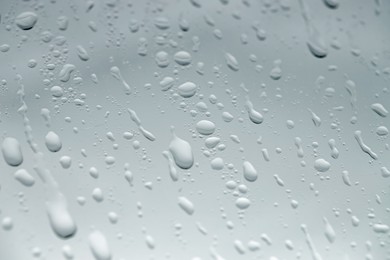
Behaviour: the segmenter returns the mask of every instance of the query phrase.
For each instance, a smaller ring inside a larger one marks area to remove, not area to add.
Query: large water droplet
[[[53,230],[57,236],[63,239],[69,238],[75,235],[77,228],[76,224],[73,218],[68,211],[66,201],[64,197],[61,193],[57,192],[49,199],[46,204],[47,206],[47,210],[50,223]]]
[[[17,139],[10,137],[6,137],[3,141],[2,146],[2,150],[3,156],[7,164],[11,166],[19,166],[23,161],[23,157],[21,147],[19,142]]]
[[[24,12],[20,14],[15,18],[15,22],[18,27],[23,30],[28,30],[32,29],[35,25],[38,19],[38,16],[33,12]]]
[[[191,146],[188,142],[178,137],[175,133],[174,127],[173,126],[171,127],[172,139],[169,145],[169,150],[171,153],[177,166],[183,169],[187,169],[191,168],[194,162],[194,159]]]
[[[258,177],[258,174],[256,170],[252,164],[248,161],[244,161],[243,166],[243,174],[246,180],[252,182],[256,181]]]

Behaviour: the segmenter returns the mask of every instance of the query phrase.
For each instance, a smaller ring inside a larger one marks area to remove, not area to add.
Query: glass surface
[[[390,153],[389,140],[390,116],[390,1],[384,0],[260,0],[193,0],[129,1],[115,0],[23,1],[1,0],[0,5],[0,129],[1,133],[0,184],[0,260],[46,259],[51,260],[211,259],[326,260],[390,259]]]

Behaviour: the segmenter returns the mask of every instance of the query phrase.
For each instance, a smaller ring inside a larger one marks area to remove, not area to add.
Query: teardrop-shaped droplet
[[[258,176],[258,174],[256,170],[252,164],[248,161],[245,161],[243,164],[243,172],[244,178],[248,181],[253,182],[257,180]]]
[[[77,229],[76,223],[73,218],[70,214],[67,208],[66,200],[61,193],[57,192],[47,203],[47,210],[50,223],[53,230],[58,237],[65,239],[72,237],[76,233]]]
[[[92,232],[89,236],[89,242],[90,248],[96,260],[110,260],[112,259],[112,255],[106,238],[102,232],[97,230]]]
[[[192,167],[194,162],[194,159],[192,149],[190,144],[186,141],[180,138],[176,135],[174,131],[174,127],[172,125],[171,129],[172,135],[172,139],[169,145],[169,150],[171,153],[177,166],[183,169],[188,169]]]

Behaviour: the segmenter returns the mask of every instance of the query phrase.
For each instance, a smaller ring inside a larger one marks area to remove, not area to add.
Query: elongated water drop
[[[371,109],[377,114],[382,117],[386,117],[387,116],[389,112],[388,111],[382,104],[378,103],[375,103],[371,105]]]
[[[309,10],[307,6],[304,2],[303,0],[299,0],[301,10],[301,14],[304,20],[308,35],[307,45],[310,51],[313,55],[314,56],[318,58],[323,58],[327,56],[328,55],[328,51],[323,39],[320,33],[314,25],[312,20],[311,19]]]
[[[111,260],[112,258],[111,250],[110,249],[106,238],[102,232],[97,230],[92,232],[89,236],[89,243],[91,251],[93,255],[96,260]]]
[[[183,169],[188,169],[192,167],[194,162],[194,159],[192,149],[190,144],[186,141],[178,137],[175,133],[175,129],[172,125],[171,127],[172,139],[169,145],[169,150],[171,153],[177,166]]]
[[[246,109],[248,113],[250,119],[253,123],[257,124],[261,124],[263,121],[263,117],[261,113],[255,110],[253,105],[251,101],[250,101],[248,97],[247,100],[245,104]]]
[[[244,161],[243,166],[243,172],[244,178],[248,181],[253,182],[257,180],[258,176],[258,174],[256,170],[252,164],[248,161]]]
[[[60,81],[64,82],[68,82],[70,80],[71,74],[75,69],[76,68],[75,65],[71,64],[64,64],[62,68],[59,73],[58,78],[59,76]]]
[[[185,197],[179,197],[178,200],[178,204],[183,211],[185,211],[188,215],[192,215],[194,213],[195,209],[193,204],[190,200]]]
[[[225,53],[225,57],[227,65],[230,69],[234,71],[238,71],[239,69],[239,65],[237,60],[233,55],[229,53]]]
[[[122,83],[125,93],[126,94],[128,95],[131,94],[131,88],[128,83],[127,83],[123,77],[119,68],[115,66],[112,66],[110,70],[112,76],[116,79]]]
[[[362,151],[368,154],[372,159],[376,160],[378,159],[378,155],[374,152],[372,150],[369,146],[364,143],[362,136],[362,132],[360,130],[356,130],[358,131],[355,131],[354,136],[358,143]]]
[[[76,223],[74,221],[67,208],[67,204],[64,196],[60,192],[56,192],[50,199],[46,204],[47,206],[47,210],[50,223],[53,230],[58,237],[65,239],[72,237],[76,233],[77,229]]]
[[[27,170],[23,169],[18,169],[14,174],[15,179],[17,180],[22,184],[27,187],[33,186],[35,182],[35,180],[34,178]]]
[[[319,127],[320,126],[322,122],[319,116],[310,109],[308,107],[308,111],[311,113],[312,119],[313,124],[317,127]]]
[[[323,220],[325,227],[325,235],[327,239],[330,243],[333,243],[335,241],[336,237],[336,233],[332,226],[331,225],[326,217],[324,217]]]
[[[169,173],[170,176],[173,181],[177,181],[179,177],[176,168],[174,166],[174,161],[171,154],[167,151],[163,151],[163,155],[167,160],[168,161]]]

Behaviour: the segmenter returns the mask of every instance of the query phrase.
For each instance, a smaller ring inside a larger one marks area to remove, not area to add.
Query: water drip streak
[[[43,182],[46,196],[46,208],[50,223],[53,230],[57,236],[63,239],[69,238],[75,235],[77,228],[75,221],[69,212],[68,212],[66,199],[64,195],[60,192],[58,184],[53,177],[49,169],[44,164],[44,154],[39,151],[37,143],[34,142],[31,125],[27,115],[28,108],[24,98],[25,96],[24,86],[21,82],[23,78],[18,73],[17,78],[20,88],[17,93],[19,96],[22,104],[18,111],[23,117],[24,132],[26,136],[27,142],[34,154],[34,169]]]

